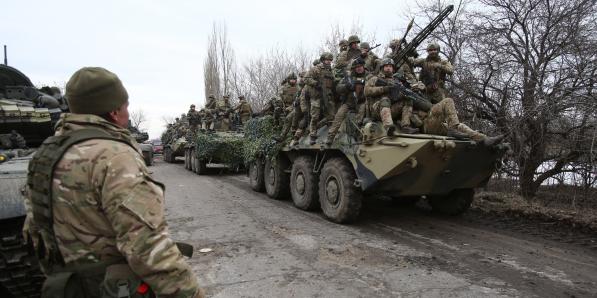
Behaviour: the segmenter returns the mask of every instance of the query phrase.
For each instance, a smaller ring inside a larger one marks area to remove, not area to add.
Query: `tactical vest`
[[[50,137],[44,141],[29,164],[27,183],[29,188],[32,208],[33,221],[38,230],[38,235],[30,235],[37,238],[39,244],[36,248],[36,254],[47,276],[42,289],[42,297],[101,297],[144,297],[154,297],[153,291],[129,269],[124,258],[108,262],[101,262],[89,264],[73,264],[65,265],[64,260],[60,252],[53,228],[52,185],[54,168],[71,146],[92,139],[105,139],[124,143],[136,149],[134,144],[130,140],[123,137],[119,138],[97,129],[80,129],[64,135]],[[107,270],[115,272],[111,274],[119,277],[115,279],[104,279]],[[143,294],[139,293],[139,289],[145,289]]]

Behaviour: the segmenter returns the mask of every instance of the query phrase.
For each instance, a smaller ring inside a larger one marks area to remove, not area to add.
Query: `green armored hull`
[[[304,137],[291,147],[285,143],[275,152],[264,150],[250,159],[249,175],[252,188],[258,191],[265,190],[270,197],[278,199],[290,197],[299,209],[312,210],[320,207],[330,220],[341,223],[352,221],[358,216],[363,198],[379,193],[401,201],[426,196],[435,211],[450,214],[459,214],[467,210],[472,202],[475,188],[485,186],[507,149],[507,144],[487,147],[470,140],[458,140],[450,137],[420,134],[387,137],[380,124],[370,123],[358,129],[351,115],[342,126],[341,131],[334,143],[329,146],[318,144],[311,145],[308,137]],[[327,126],[319,130],[318,139],[325,139],[327,135]]]
[[[207,173],[207,169],[214,166],[223,167],[236,171],[242,168],[244,163],[243,149],[243,142],[244,134],[240,132],[230,131],[199,131],[194,142],[188,142],[185,148],[184,154],[185,158],[185,168],[196,173],[201,175]]]

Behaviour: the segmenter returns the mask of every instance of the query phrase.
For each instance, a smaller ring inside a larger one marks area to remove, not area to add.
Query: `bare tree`
[[[594,93],[595,77],[597,69],[596,9],[594,0],[481,0],[472,4],[469,12],[462,1],[455,14],[434,32],[433,38],[442,44],[444,54],[451,59],[457,68],[457,72],[452,78],[451,94],[457,96],[459,106],[476,126],[484,129],[509,134],[514,154],[504,170],[518,178],[521,193],[526,197],[533,196],[544,181],[561,173],[595,170],[595,156],[592,145],[597,123],[597,101]],[[437,14],[444,5],[444,1],[436,1],[421,7],[429,19]]]
[[[142,109],[138,109],[130,112],[130,116],[129,118],[131,122],[131,126],[137,129],[138,130],[144,130],[143,124],[148,120],[146,115],[144,111]]]

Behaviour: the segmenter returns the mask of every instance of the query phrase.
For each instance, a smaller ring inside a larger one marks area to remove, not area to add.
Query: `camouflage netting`
[[[268,115],[263,117],[253,118],[248,122],[245,128],[245,132],[244,147],[243,145],[245,163],[248,164],[261,156],[271,157],[276,156],[278,151],[284,146],[284,142],[277,143],[274,138],[280,135],[281,126],[275,126],[273,117]]]
[[[206,133],[197,133],[196,143],[197,155],[199,159],[204,160],[235,166],[242,165],[244,162],[242,149],[244,141],[243,136],[239,134],[216,132],[210,132]]]

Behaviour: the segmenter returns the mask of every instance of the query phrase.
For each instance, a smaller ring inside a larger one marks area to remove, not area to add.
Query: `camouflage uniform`
[[[339,53],[334,64],[335,72],[337,77],[342,77],[344,72],[349,66],[352,60],[361,54],[361,50],[360,50],[358,45],[360,41],[357,35],[351,35],[348,39],[349,46],[347,50]]]
[[[215,96],[210,94],[204,108],[205,114],[204,122],[203,120],[202,127],[204,129],[213,129],[214,127],[214,119],[217,114],[215,108],[216,110],[216,103]]]
[[[380,63],[380,59],[374,52],[370,51],[370,47],[369,43],[365,42],[362,42],[359,47],[360,47],[361,53],[359,56],[364,61],[364,65],[368,72],[376,72],[377,69],[378,71],[378,63]]]
[[[454,103],[454,101],[450,98],[445,98],[437,104],[434,104],[428,114],[420,113],[423,117],[423,129],[425,133],[441,135],[449,135],[451,130],[456,131],[465,135],[475,141],[483,141],[489,138],[487,136],[470,128],[465,123],[460,123]]]
[[[306,93],[310,96],[310,122],[309,127],[311,140],[313,143],[317,136],[317,132],[320,118],[322,115],[325,121],[332,121],[335,114],[335,110],[333,98],[334,94],[334,77],[331,71],[331,66],[326,62],[330,62],[333,57],[331,53],[323,53],[320,58],[321,63],[311,68],[304,77],[305,86],[303,90]],[[321,113],[321,109],[324,109],[324,114]]]
[[[441,59],[439,55],[440,46],[435,43],[431,43],[427,49],[430,52],[426,58],[413,59],[413,65],[416,67],[420,67],[421,71],[419,75],[420,80],[425,84],[425,91],[426,97],[430,99],[432,103],[436,104],[446,97],[445,80],[446,75],[451,75],[453,72],[453,67],[449,61]]]
[[[234,108],[234,111],[237,111],[243,124],[247,122],[251,119],[253,113],[251,105],[250,105],[244,97],[245,96],[239,96],[239,101],[238,105]]]
[[[395,62],[397,67],[400,65],[397,72],[408,84],[414,90],[424,90],[424,86],[417,79],[412,69],[412,62],[407,60],[403,60],[397,61],[397,55],[401,49],[401,39],[395,39],[391,41],[389,46],[392,51],[383,58],[391,58]]]
[[[218,121],[220,125],[220,130],[225,131],[231,130],[230,129],[230,120],[229,115],[230,117],[231,106],[229,101],[229,97],[230,96],[226,95],[221,99],[216,101],[215,106],[215,114],[217,117]]]
[[[52,183],[52,207],[54,219],[53,229],[60,252],[66,265],[73,264],[81,265],[102,262],[110,262],[122,259],[138,277],[148,284],[158,296],[190,297],[199,292],[196,278],[174,243],[168,236],[168,230],[164,215],[164,193],[163,186],[153,180],[146,167],[139,149],[114,140],[92,139],[74,145],[69,148],[55,167]],[[128,131],[117,126],[95,115],[83,114],[63,114],[57,126],[56,135],[68,135],[80,129],[98,129],[115,137],[127,139],[134,143]],[[38,249],[42,249],[38,235],[40,228],[35,221],[32,214],[28,214],[26,234],[32,235],[33,244]]]
[[[309,112],[310,104],[310,100],[305,93],[304,89],[305,85],[304,82],[304,78],[307,72],[303,72],[299,73],[299,79],[297,83],[298,87],[294,107],[293,123],[292,125],[296,130],[293,137],[294,142],[295,141],[301,138],[307,125],[307,120],[305,117]]]
[[[330,144],[332,143],[341,125],[344,121],[348,112],[351,111],[358,111],[357,118],[357,122],[362,122],[365,115],[366,103],[364,93],[364,85],[367,79],[368,74],[364,68],[364,61],[360,58],[353,60],[351,67],[352,71],[348,74],[352,83],[352,87],[346,77],[340,80],[336,87],[336,91],[342,102],[335,115],[329,130],[327,139],[325,143]],[[357,69],[361,67],[362,72],[358,74]]]
[[[199,112],[195,110],[195,105],[191,105],[190,109],[187,114],[187,117],[189,125],[189,130],[192,135],[196,135],[196,134],[198,127],[201,123],[201,118]]]
[[[381,120],[384,127],[388,131],[388,135],[394,134],[395,128],[392,116],[392,101],[390,97],[391,87],[395,84],[394,81],[393,72],[385,72],[383,69],[386,65],[391,65],[395,68],[393,60],[386,57],[381,64],[382,69],[378,75],[376,76],[372,76],[367,82],[365,88],[365,96],[371,99],[373,103],[372,109],[376,119]],[[398,99],[403,102],[400,108],[401,116],[401,126],[405,131],[410,125],[410,118],[412,114],[412,101],[404,98]],[[378,80],[384,82],[386,86],[378,86]]]

